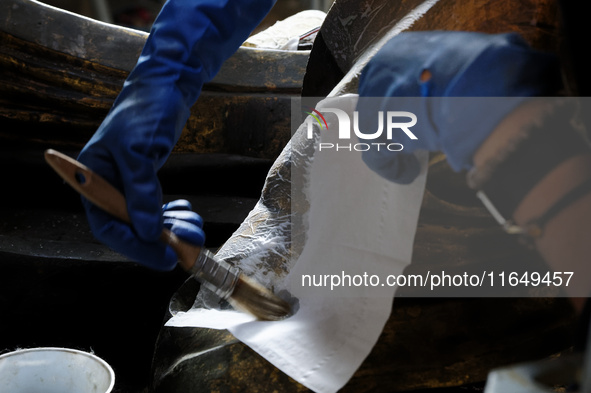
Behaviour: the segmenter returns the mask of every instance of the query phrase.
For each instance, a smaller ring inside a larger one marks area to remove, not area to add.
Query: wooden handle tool
[[[103,178],[95,173],[87,167],[79,162],[68,156],[55,150],[50,149],[45,152],[45,158],[48,163],[62,178],[65,181],[89,201],[114,217],[130,225],[130,220],[127,209],[126,200],[122,193]],[[161,240],[172,247],[179,257],[179,262],[185,270],[191,271],[197,257],[201,252],[201,247],[195,246],[181,240],[172,232],[164,228],[160,237]]]
[[[171,246],[177,254],[181,266],[209,289],[228,301],[236,308],[250,313],[262,320],[279,320],[290,314],[291,308],[288,303],[279,298],[267,289],[242,274],[238,268],[218,259],[206,249],[183,241],[168,229],[164,228],[160,237],[161,241]],[[105,180],[90,169],[74,159],[50,148],[45,153],[45,158],[49,165],[71,186],[89,201],[114,217],[126,223],[130,223],[126,201],[122,193]]]

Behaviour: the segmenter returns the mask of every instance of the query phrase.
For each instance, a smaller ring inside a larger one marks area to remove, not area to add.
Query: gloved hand
[[[145,266],[158,270],[170,270],[174,268],[178,260],[177,256],[173,249],[161,242],[147,242],[140,240],[127,224],[114,220],[109,216],[98,214],[101,209],[91,204],[88,209],[95,219],[91,221],[92,229],[98,240],[110,246],[113,250],[121,253],[136,261],[140,261]],[[203,231],[203,220],[197,213],[193,212],[191,204],[185,200],[177,200],[162,206],[160,214],[163,218],[163,225],[183,240],[198,246],[203,246],[205,239],[205,235]]]
[[[159,247],[158,239],[163,227],[161,188],[156,174],[166,160],[177,141],[190,114],[190,109],[199,96],[202,86],[214,77],[225,60],[233,54],[272,7],[274,0],[167,0],[155,21],[137,64],[131,72],[107,117],[79,155],[78,160],[120,189],[126,197],[131,226],[124,230],[121,224],[83,199],[89,222],[95,236],[107,245],[139,262],[158,269],[171,269],[170,260],[164,260],[159,266],[153,255],[146,253],[138,254],[136,248],[137,243]],[[121,238],[127,239],[127,243],[122,242]]]
[[[402,33],[389,40],[369,62],[362,72],[359,84],[359,99],[357,109],[360,119],[360,127],[375,132],[377,125],[374,114],[378,111],[399,110],[413,112],[417,117],[417,124],[411,128],[417,140],[404,139],[403,151],[395,152],[384,149],[371,149],[363,152],[363,161],[374,171],[389,180],[404,184],[412,182],[420,171],[419,163],[412,153],[419,149],[444,152],[451,167],[456,171],[472,168],[472,155],[501,120],[528,97],[555,94],[560,84],[560,74],[558,61],[554,56],[531,49],[521,37],[514,33],[493,35],[467,32],[436,31]],[[371,142],[390,143],[384,131],[379,139]],[[456,97],[500,97],[496,98],[478,99]]]

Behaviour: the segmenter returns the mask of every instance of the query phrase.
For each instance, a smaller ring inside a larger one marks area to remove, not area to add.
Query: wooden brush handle
[[[45,158],[48,163],[64,180],[89,201],[114,217],[126,223],[131,224],[124,195],[117,189],[100,176],[84,165],[70,157],[52,149],[45,151]],[[186,270],[190,272],[201,251],[201,247],[195,246],[180,239],[168,229],[164,228],[159,240],[169,245],[175,250],[179,259],[179,264]]]

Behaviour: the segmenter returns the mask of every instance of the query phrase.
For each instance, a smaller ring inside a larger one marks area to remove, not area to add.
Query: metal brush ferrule
[[[239,268],[217,258],[209,251],[204,248],[202,248],[200,253],[191,269],[190,273],[196,277],[201,283],[205,287],[210,290],[223,299],[227,299],[232,294],[241,273]]]

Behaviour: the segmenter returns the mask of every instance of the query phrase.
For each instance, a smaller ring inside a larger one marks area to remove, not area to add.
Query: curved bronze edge
[[[101,22],[31,0],[3,0],[0,5],[0,12],[3,17],[0,24],[0,138],[12,146],[49,148],[54,147],[73,149],[81,148],[103,119],[141,52],[147,33]],[[174,153],[185,152],[211,154],[216,153],[274,159],[290,138],[290,98],[300,95],[303,77],[310,52],[259,49],[242,47],[223,66],[214,80],[204,86],[202,95],[192,109],[192,113]]]
[[[303,77],[305,73],[310,51],[289,51],[240,47],[237,52],[224,63],[215,78],[204,86],[204,90],[212,90],[216,87],[223,86],[225,91],[230,88],[234,91],[265,91],[299,95],[301,90]]]
[[[0,30],[20,39],[69,55],[116,69],[130,72],[134,66],[148,36],[146,32],[107,23],[44,4],[35,0],[5,0],[0,3],[0,14],[5,17],[0,20]],[[211,83],[214,90],[224,86],[230,86],[232,90],[272,90],[285,89],[298,92],[301,87],[301,80],[310,51],[282,51],[241,47],[226,63]],[[272,70],[288,70],[295,67],[299,71],[295,73],[288,72],[269,82],[268,73]]]
[[[144,32],[102,22],[74,13],[67,11],[33,0],[7,0],[0,3],[0,14],[4,16],[0,21],[0,29],[18,38],[67,54],[114,68],[128,71],[132,69],[136,62],[148,34]]]

